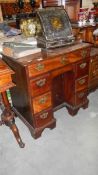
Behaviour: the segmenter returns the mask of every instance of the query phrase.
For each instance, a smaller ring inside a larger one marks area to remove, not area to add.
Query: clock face
[[[58,30],[62,28],[63,26],[61,21],[60,18],[56,17],[53,17],[51,20],[51,24],[54,29]]]

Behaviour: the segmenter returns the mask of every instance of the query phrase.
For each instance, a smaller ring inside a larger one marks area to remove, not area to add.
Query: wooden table
[[[15,123],[15,115],[11,108],[11,106],[9,102],[7,94],[7,90],[15,86],[15,85],[12,81],[12,77],[11,77],[14,73],[15,72],[11,70],[11,67],[10,69],[3,60],[0,60],[0,92],[2,99],[0,100],[2,100],[1,104],[3,101],[4,108],[3,106],[3,111],[1,115],[1,118],[0,125],[4,124],[8,126],[9,126],[13,133],[20,147],[22,148],[24,147],[24,143],[22,141],[20,136],[19,131]]]

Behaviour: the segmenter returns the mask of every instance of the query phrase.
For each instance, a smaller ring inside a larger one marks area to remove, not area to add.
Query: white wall
[[[93,7],[92,0],[82,0],[82,7],[92,8]]]

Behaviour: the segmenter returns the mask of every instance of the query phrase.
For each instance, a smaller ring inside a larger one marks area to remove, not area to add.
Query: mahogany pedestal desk
[[[13,81],[16,85],[15,87],[11,88],[11,93],[13,108],[14,112],[19,116],[29,129],[33,138],[39,138],[42,132],[45,128],[54,128],[56,124],[56,120],[53,116],[53,112],[58,109],[65,106],[68,110],[68,111],[72,116],[76,114],[81,107],[85,109],[88,107],[88,101],[87,97],[88,93],[89,71],[90,54],[91,50],[91,45],[87,43],[79,43],[61,48],[52,49],[48,50],[43,50],[42,52],[27,56],[20,58],[14,58],[6,56],[3,56],[3,60],[13,69],[15,73],[12,77]]]
[[[15,85],[12,81],[11,75],[15,73],[8,67],[3,60],[0,60],[0,92],[2,99],[1,98],[2,102],[1,103],[3,102],[4,107],[3,111],[1,115],[1,118],[0,125],[4,124],[8,126],[9,126],[13,133],[19,145],[19,146],[23,148],[24,146],[24,144],[21,139],[19,133],[17,126],[16,126],[14,117],[15,117],[14,113],[11,109],[11,105],[10,104],[7,96],[7,92],[6,91],[11,88],[15,86]]]

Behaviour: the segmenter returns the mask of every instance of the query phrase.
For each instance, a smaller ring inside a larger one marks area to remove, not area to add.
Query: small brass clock
[[[41,29],[40,24],[38,20],[38,19],[29,18],[27,19],[22,19],[20,23],[20,27],[22,34],[26,37],[30,37],[35,36],[39,33]]]

